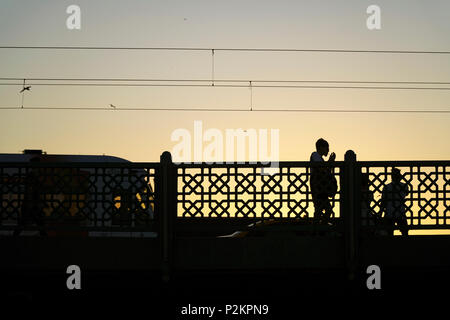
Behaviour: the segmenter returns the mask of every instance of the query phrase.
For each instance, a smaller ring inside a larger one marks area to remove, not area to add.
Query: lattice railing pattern
[[[19,225],[30,227],[34,224],[45,223],[46,227],[81,227],[97,229],[102,228],[110,229],[119,228],[123,230],[127,228],[145,228],[154,219],[155,199],[154,187],[157,164],[137,165],[129,163],[117,165],[109,164],[80,164],[76,163],[66,164],[17,164],[9,166],[4,164],[0,165],[0,179],[1,183],[0,192],[0,213],[2,229]]]
[[[311,190],[311,172],[310,163],[300,162],[290,165],[282,165],[277,169],[272,169],[272,174],[262,174],[263,166],[237,165],[230,166],[186,165],[177,167],[178,187],[178,217],[230,218],[312,218],[314,214],[314,208]],[[331,218],[341,218],[340,207],[340,191],[336,192],[334,199],[329,199],[333,212]],[[340,181],[341,164],[335,164],[334,173],[338,186]]]
[[[361,225],[366,226],[382,225],[389,215],[389,211],[383,201],[392,203],[392,212],[398,216],[403,215],[410,229],[443,229],[450,228],[450,162],[394,162],[390,163],[372,162],[359,162],[362,178],[361,182],[362,198],[362,212]],[[400,169],[400,186],[406,186],[402,188],[389,188],[389,184],[394,185],[392,174],[392,167]]]
[[[450,161],[347,162],[312,164],[308,162],[280,162],[278,168],[267,168],[261,164],[179,164],[165,163],[165,174],[160,174],[163,163],[0,163],[0,222],[2,230],[13,230],[18,226],[33,228],[43,223],[48,227],[71,227],[89,230],[116,230],[159,229],[153,222],[157,220],[160,206],[165,206],[167,214],[182,218],[206,218],[221,221],[240,219],[267,220],[317,221],[317,204],[318,194],[329,194],[329,180],[335,178],[337,189],[333,197],[329,195],[322,197],[331,209],[329,222],[341,221],[350,209],[354,207],[357,225],[374,229],[385,227],[389,201],[394,199],[395,206],[401,206],[408,229],[450,229]],[[405,187],[401,192],[389,186],[393,180],[392,167],[399,168],[401,175],[399,182]],[[165,205],[160,198],[169,184],[158,189],[158,183],[165,185],[165,179],[176,181],[175,188],[169,187]],[[167,202],[175,205],[169,211]]]

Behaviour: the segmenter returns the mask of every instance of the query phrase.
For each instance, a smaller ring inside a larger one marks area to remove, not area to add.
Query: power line
[[[98,82],[102,81],[113,82],[190,82],[235,82],[250,83],[248,82],[257,83],[356,83],[363,84],[361,83],[376,84],[418,84],[441,85],[450,85],[450,82],[422,81],[383,81],[343,80],[267,80],[233,79],[155,79],[133,78],[34,78],[12,77],[9,78],[5,77],[0,77],[0,81],[23,81],[24,79],[28,81],[78,81],[83,82],[87,81]],[[21,83],[17,83],[17,85],[21,85]]]
[[[450,51],[427,51],[405,50],[372,50],[338,49],[308,49],[274,48],[217,48],[195,47],[119,47],[91,46],[0,46],[0,49],[29,49],[52,50],[143,50],[166,51],[226,51],[259,52],[311,52],[334,53],[368,53],[399,54],[450,54]]]
[[[308,89],[356,89],[379,90],[450,90],[450,87],[403,87],[381,86],[328,86],[306,85],[240,85],[231,85],[209,84],[129,84],[107,83],[84,83],[86,84],[78,83],[28,83],[33,86],[70,86],[93,87],[203,87],[236,88],[285,88]],[[0,86],[16,86],[20,84],[10,84],[0,83]]]
[[[335,80],[251,80],[229,79],[145,79],[119,78],[18,78],[0,78],[0,81],[23,81],[27,80],[30,85],[39,86],[59,86],[114,87],[213,87],[236,88],[288,88],[321,89],[367,89],[378,90],[382,89],[403,90],[450,90],[450,87],[436,87],[430,85],[450,85],[450,82],[422,81],[365,81],[359,80],[355,81]],[[15,86],[22,85],[21,83],[0,83],[0,86]],[[391,86],[368,86],[369,84],[384,85],[390,84],[393,85],[408,85],[407,87]],[[421,85],[427,85],[427,87],[412,87],[409,85]],[[363,86],[350,86],[349,84],[359,84]],[[343,86],[338,86],[335,84],[347,84]],[[56,81],[59,83],[53,83],[48,81]],[[277,82],[277,86],[272,84]],[[323,84],[333,84],[332,86]],[[222,84],[224,83],[233,83],[231,84]],[[312,84],[321,84],[319,85],[310,85]],[[72,83],[67,81],[73,81]]]
[[[450,110],[399,110],[389,109],[375,110],[353,109],[272,109],[254,109],[252,110],[240,108],[229,109],[219,108],[149,108],[145,107],[141,108],[119,107],[113,109],[105,107],[26,107],[22,108],[16,107],[6,107],[0,107],[0,110],[70,110],[93,111],[148,111],[178,111],[201,112],[294,112],[317,113],[411,113],[450,114]]]

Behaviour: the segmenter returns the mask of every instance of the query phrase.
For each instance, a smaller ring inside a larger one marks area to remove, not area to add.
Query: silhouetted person
[[[337,190],[336,180],[335,180],[332,169],[327,167],[311,167],[311,179],[310,183],[312,198],[315,210],[314,213],[314,220],[317,222],[327,222],[333,213],[329,197],[334,197]],[[316,151],[311,154],[310,159],[312,163],[317,163],[324,162],[323,156],[327,156],[329,152],[329,145],[327,141],[321,138],[316,143]],[[328,162],[334,162],[336,156],[334,152],[330,154]]]
[[[404,236],[408,235],[408,226],[406,216],[407,209],[405,203],[405,199],[409,192],[409,189],[407,184],[401,182],[402,176],[400,170],[396,168],[392,168],[391,174],[392,176],[392,182],[384,187],[382,193],[381,206],[381,210],[384,211],[383,223],[388,229],[388,234],[393,236],[393,231],[395,228],[395,223]]]
[[[24,197],[21,208],[21,213],[18,219],[18,228],[14,231],[13,235],[18,236],[23,230],[25,226],[35,224],[38,228],[41,236],[47,236],[47,233],[44,229],[44,214],[43,210],[45,206],[45,203],[42,197],[40,190],[42,187],[39,180],[39,171],[35,168],[31,168],[31,172],[26,175],[24,183],[25,187]],[[40,162],[40,157],[35,157],[30,160],[30,162]]]

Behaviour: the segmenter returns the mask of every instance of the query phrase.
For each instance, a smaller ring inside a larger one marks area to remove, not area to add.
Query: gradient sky
[[[49,1],[2,0],[0,4],[0,45],[47,46],[125,46],[170,47],[332,49],[450,51],[450,2],[446,0],[350,1],[255,1],[199,1],[95,0]],[[322,137],[330,141],[330,148],[341,161],[346,150],[353,149],[361,160],[450,160],[450,114],[333,113],[132,111],[0,110],[0,153],[17,153],[31,148],[59,154],[108,154],[134,161],[157,161],[164,150],[171,150],[176,143],[170,140],[171,132],[179,127],[193,130],[193,120],[202,120],[204,128],[231,128],[280,129],[280,160],[308,160],[317,138]],[[426,55],[338,53],[215,52],[215,79],[275,80],[420,81],[450,81],[450,55]],[[211,56],[209,52],[154,51],[79,51],[16,50],[0,49],[0,77],[37,78],[120,78],[207,79],[211,78]],[[127,87],[123,88],[34,86],[25,98],[25,106],[68,107],[107,107],[110,103],[122,107],[211,108],[249,108],[250,90],[246,88],[229,88]],[[450,110],[450,90],[379,90],[254,88],[253,93],[253,109],[341,109]],[[20,106],[20,86],[0,86],[0,106]],[[382,30],[371,31],[366,28],[366,7],[374,3],[381,7]],[[80,5],[82,14],[82,29],[70,31],[66,27],[66,8],[72,4]]]

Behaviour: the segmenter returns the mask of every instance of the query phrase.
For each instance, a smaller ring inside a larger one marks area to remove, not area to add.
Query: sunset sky
[[[2,0],[0,6],[0,46],[81,46],[316,49],[450,51],[450,2],[446,0],[350,1],[292,1],[234,0],[222,1],[66,0]],[[27,110],[0,110],[0,153],[19,153],[25,149],[41,149],[52,154],[106,154],[125,158],[132,161],[158,161],[162,152],[173,148],[175,144],[170,138],[173,131],[183,127],[193,132],[194,120],[202,120],[204,129],[280,129],[280,160],[307,161],[317,139],[321,136],[330,142],[330,150],[336,152],[338,160],[343,160],[345,151],[352,148],[360,160],[450,160],[450,113],[323,113],[301,112],[228,112],[85,110]],[[216,51],[215,56],[214,79],[273,80],[410,81],[450,82],[450,54],[407,54],[270,52]],[[211,53],[207,51],[125,51],[0,49],[0,78],[122,78],[145,79],[212,79]],[[120,108],[195,108],[250,109],[250,88],[176,87],[101,87],[35,86],[25,94],[25,107],[80,107],[105,108],[112,104]],[[450,90],[408,90],[252,88],[252,109],[450,110]],[[0,86],[0,107],[19,107],[21,103],[21,85]],[[76,3],[81,9],[81,30],[67,30],[66,25],[66,7]],[[366,9],[371,3],[381,7],[381,30],[368,30],[366,26]],[[0,81],[0,83],[21,83],[21,81]]]

